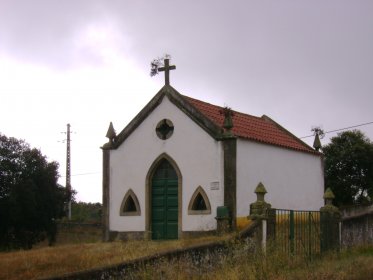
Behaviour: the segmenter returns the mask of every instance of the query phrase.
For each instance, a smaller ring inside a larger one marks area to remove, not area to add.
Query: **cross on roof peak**
[[[165,58],[164,61],[164,66],[159,68],[158,69],[159,73],[160,72],[164,71],[165,73],[165,85],[170,85],[169,76],[170,69],[171,70],[177,69],[175,65],[169,65],[169,60],[170,60],[169,58]]]

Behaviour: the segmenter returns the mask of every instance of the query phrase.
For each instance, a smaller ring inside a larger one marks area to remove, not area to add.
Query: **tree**
[[[322,148],[325,158],[325,183],[326,187],[330,187],[333,191],[336,197],[334,201],[336,205],[350,205],[358,203],[370,202],[373,194],[373,144],[361,131],[356,130],[340,133],[335,137],[331,138],[331,143]]]
[[[98,224],[101,223],[102,215],[102,204],[100,203],[96,203],[76,202],[74,201],[72,204],[72,221],[76,222],[85,223],[94,223]]]
[[[57,184],[58,174],[58,163],[54,162],[47,162],[46,157],[42,155],[40,151],[36,149],[32,149],[25,141],[12,138],[8,138],[0,133],[0,249],[10,249],[19,248],[30,249],[32,245],[46,238],[49,239],[50,244],[54,243],[56,232],[56,225],[55,220],[64,215],[64,205],[67,195],[64,188]]]

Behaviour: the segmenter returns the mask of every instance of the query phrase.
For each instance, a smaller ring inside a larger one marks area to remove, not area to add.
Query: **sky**
[[[164,84],[163,73],[150,78],[150,61],[169,53],[176,70],[170,72],[170,84],[182,94],[221,106],[228,106],[235,110],[257,116],[268,115],[298,137],[312,135],[311,129],[316,126],[329,131],[366,123],[371,123],[357,128],[373,141],[373,15],[373,1],[351,0],[234,0],[170,1],[88,0],[0,0],[0,133],[24,140],[47,156],[48,160],[58,162],[60,166],[60,183],[65,186],[66,152],[66,124],[71,123],[71,185],[77,192],[77,201],[102,202],[102,145],[107,142],[105,136],[111,120],[118,134],[131,121]],[[337,132],[326,134],[321,144],[327,144]],[[312,146],[313,137],[302,139]]]

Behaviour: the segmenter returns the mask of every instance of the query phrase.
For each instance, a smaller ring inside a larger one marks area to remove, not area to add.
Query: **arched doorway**
[[[166,157],[162,157],[156,165],[151,177],[149,194],[150,196],[150,211],[151,221],[150,223],[152,239],[178,239],[179,223],[179,180],[177,172],[170,162]]]

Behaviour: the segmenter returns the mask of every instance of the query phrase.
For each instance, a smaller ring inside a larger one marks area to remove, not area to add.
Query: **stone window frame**
[[[174,130],[174,126],[171,120],[167,119],[161,119],[163,120],[159,121],[156,127],[156,133],[159,139],[164,140],[166,140],[170,138],[173,134]],[[163,125],[167,125],[170,129],[167,133],[168,134],[163,135],[159,130],[159,128]]]
[[[211,214],[211,205],[207,195],[203,188],[200,186],[198,186],[196,190],[194,192],[190,200],[188,207],[188,215],[206,215]],[[196,197],[197,199],[198,194],[200,194],[204,200],[206,207],[206,209],[204,210],[194,210],[193,207]]]
[[[138,199],[136,195],[131,188],[126,193],[122,201],[120,208],[120,216],[141,216],[141,212],[140,205]],[[125,207],[127,200],[131,197],[135,205],[136,209],[136,211],[124,211],[124,205]]]

